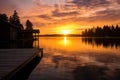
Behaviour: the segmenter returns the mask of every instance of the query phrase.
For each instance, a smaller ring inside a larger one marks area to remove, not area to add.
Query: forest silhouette
[[[99,27],[99,26],[95,28],[94,27],[89,29],[84,29],[86,30],[82,32],[82,36],[87,37],[120,37],[120,28],[117,24],[116,26],[111,25],[113,26],[104,25],[103,27]]]

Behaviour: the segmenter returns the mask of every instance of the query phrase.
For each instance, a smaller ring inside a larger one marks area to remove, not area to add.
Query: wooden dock
[[[37,56],[39,55],[41,58],[43,55],[43,49],[33,48],[31,49],[0,49],[0,80],[9,80],[11,78],[20,70],[33,59]]]

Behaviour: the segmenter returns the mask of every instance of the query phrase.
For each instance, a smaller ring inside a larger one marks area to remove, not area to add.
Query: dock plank
[[[21,68],[26,64],[28,63],[35,57],[39,54],[40,50],[41,49],[35,48],[31,49],[0,49],[0,79],[2,79],[8,77],[8,79],[16,73],[16,71],[17,71]]]

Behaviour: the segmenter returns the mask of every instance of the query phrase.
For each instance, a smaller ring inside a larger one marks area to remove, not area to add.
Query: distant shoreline
[[[49,35],[39,35],[39,37],[82,37],[82,35],[77,35],[79,34],[75,35],[77,34],[70,34],[66,35],[60,34],[49,34],[51,35],[47,34]]]
[[[105,36],[101,37],[97,36],[99,37],[95,36],[97,37],[84,36],[77,34],[78,35],[74,34],[70,34],[66,35],[60,34],[51,34],[53,35],[49,34],[51,35],[47,34],[49,35],[39,35],[39,37],[77,37],[90,38],[120,38],[120,37],[114,36]]]

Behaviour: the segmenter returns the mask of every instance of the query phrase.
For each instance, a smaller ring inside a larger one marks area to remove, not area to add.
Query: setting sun
[[[70,30],[62,30],[62,34],[64,34],[65,35],[70,34]]]

